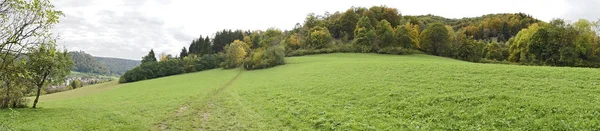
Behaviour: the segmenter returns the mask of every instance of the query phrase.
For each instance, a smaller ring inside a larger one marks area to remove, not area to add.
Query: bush
[[[399,47],[386,47],[388,48],[383,48],[377,51],[379,52],[376,53],[383,54],[389,54],[400,55],[409,54],[413,54],[418,51],[403,48]]]
[[[309,48],[312,48],[319,49],[323,48],[333,40],[333,38],[330,33],[328,29],[324,27],[318,26],[316,27],[315,27],[310,30],[309,41]]]
[[[196,71],[201,71],[211,69],[218,68],[220,63],[224,61],[224,58],[222,53],[217,53],[219,54],[213,54],[203,55],[200,59],[195,62],[196,63],[195,68],[196,66]]]
[[[223,68],[226,69],[235,68],[241,66],[243,63],[243,61],[247,54],[246,50],[249,49],[246,47],[246,43],[238,40],[235,40],[234,42],[229,45],[225,46],[225,60],[222,64]]]
[[[71,88],[72,86],[72,90],[73,89],[79,88],[84,86],[83,85],[82,82],[78,79],[74,80],[72,80],[69,85]]]
[[[248,70],[261,69],[267,68],[279,65],[285,64],[284,58],[285,56],[285,50],[283,46],[272,46],[265,49],[266,48],[261,48],[257,49],[248,57],[244,60],[244,68]]]

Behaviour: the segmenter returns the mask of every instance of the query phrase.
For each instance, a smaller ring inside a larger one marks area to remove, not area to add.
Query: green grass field
[[[327,54],[287,58],[288,64],[268,69],[251,71],[217,69],[197,73],[174,76],[126,84],[106,83],[41,97],[40,109],[17,109],[19,115],[9,122],[16,130],[432,130],[436,129],[453,130],[600,130],[600,69],[503,65],[471,63],[427,55],[406,55],[402,56],[370,54]],[[11,110],[0,110],[5,115]]]

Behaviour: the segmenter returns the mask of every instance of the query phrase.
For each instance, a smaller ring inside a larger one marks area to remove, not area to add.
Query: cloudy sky
[[[406,0],[347,0],[341,1],[309,0],[286,1],[282,0],[212,0],[208,1],[200,0],[53,0],[53,4],[66,14],[53,31],[60,36],[59,44],[71,50],[81,50],[96,56],[113,57],[140,60],[151,48],[158,53],[163,52],[177,55],[183,46],[188,46],[193,39],[199,36],[214,35],[214,32],[224,29],[262,30],[272,27],[283,29],[290,29],[297,23],[302,23],[308,13],[322,14],[326,12],[344,11],[352,6],[367,7],[378,5],[385,5],[398,9],[403,15],[411,15],[432,14],[452,18],[472,17],[492,13],[510,13],[523,12],[545,21],[555,18],[564,18],[568,20],[576,20],[580,18],[596,20],[600,17],[600,0]]]

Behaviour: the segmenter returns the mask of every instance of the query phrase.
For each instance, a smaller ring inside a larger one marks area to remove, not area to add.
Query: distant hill
[[[130,69],[131,69],[141,64],[141,61],[125,59],[115,58],[99,57],[95,57],[98,62],[104,64],[112,73],[117,75],[121,75]]]
[[[75,66],[72,71],[75,71],[85,73],[91,73],[103,75],[120,75],[138,65],[142,62],[139,61],[115,58],[95,57],[82,51],[72,51],[74,52],[69,52],[74,62]]]

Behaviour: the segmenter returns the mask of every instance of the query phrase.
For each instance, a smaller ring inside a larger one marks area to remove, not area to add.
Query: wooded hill
[[[141,63],[140,61],[115,58],[99,57],[95,57],[82,51],[74,51],[69,53],[74,61],[75,67],[71,70],[86,73],[91,73],[103,75],[120,75],[124,73],[128,70],[133,68],[137,66]]]

